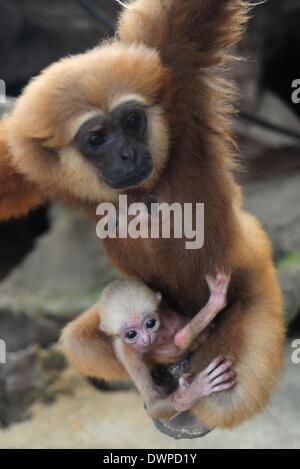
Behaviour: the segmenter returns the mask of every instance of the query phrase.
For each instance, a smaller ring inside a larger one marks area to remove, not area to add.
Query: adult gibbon
[[[115,38],[84,54],[67,58],[51,66],[31,82],[17,102],[14,111],[1,122],[0,149],[0,214],[3,219],[22,214],[49,198],[58,198],[86,207],[88,213],[94,216],[99,202],[116,202],[119,194],[127,194],[130,202],[158,202],[205,203],[205,246],[200,250],[185,250],[185,239],[106,239],[104,244],[112,262],[121,272],[141,280],[175,304],[178,310],[192,318],[206,303],[210,294],[204,277],[220,271],[232,273],[228,296],[228,306],[218,317],[212,334],[192,359],[191,366],[193,375],[206,368],[217,355],[223,355],[235,365],[237,384],[233,389],[202,399],[191,411],[209,427],[233,427],[261,411],[268,400],[281,372],[284,335],[281,296],[276,277],[269,240],[256,219],[242,210],[242,197],[233,175],[235,164],[229,123],[231,87],[219,78],[220,68],[230,57],[232,47],[238,41],[247,18],[248,3],[240,0],[136,0],[124,7]],[[95,306],[65,328],[62,339],[64,349],[71,362],[87,375],[109,379],[125,377],[126,373],[116,358],[110,340],[99,329],[98,310]]]

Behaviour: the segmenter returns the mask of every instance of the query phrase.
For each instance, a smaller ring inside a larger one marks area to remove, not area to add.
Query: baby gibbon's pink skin
[[[139,388],[141,393],[145,399],[147,411],[152,418],[163,419],[169,419],[178,413],[184,412],[189,410],[205,397],[221,392],[227,391],[235,387],[237,374],[232,369],[233,363],[221,356],[219,356],[209,364],[210,365],[195,377],[191,374],[185,374],[179,380],[179,386],[177,390],[169,396],[165,397],[160,396],[154,388],[150,381],[146,378],[143,383],[140,376],[136,373],[139,384]]]
[[[157,292],[157,311],[150,312],[154,305],[149,302],[149,290],[147,286],[134,280],[130,284],[130,280],[116,282],[110,285],[106,293],[106,300],[102,306],[102,314],[112,315],[123,307],[127,307],[128,315],[120,326],[120,330],[115,338],[115,350],[120,360],[124,365],[144,400],[150,417],[159,419],[170,418],[181,412],[188,410],[204,397],[233,388],[236,383],[236,373],[232,369],[233,363],[220,356],[214,360],[201,372],[197,374],[184,374],[179,380],[177,390],[169,396],[162,395],[153,381],[150,370],[158,363],[168,363],[179,361],[190,349],[195,341],[195,348],[199,348],[209,337],[205,330],[218,313],[226,304],[227,291],[231,276],[219,273],[215,276],[206,276],[211,294],[208,302],[191,322],[161,304],[162,296]],[[107,299],[107,292],[111,292],[111,297]],[[118,314],[114,315],[117,321]],[[126,298],[129,302],[126,306]],[[141,302],[135,304],[135,300]],[[126,294],[124,299],[124,290]]]
[[[120,332],[120,336],[124,342],[133,347],[134,349],[142,354],[149,352],[158,344],[160,336],[160,321],[158,313],[153,313],[151,314],[143,314],[139,316],[128,319],[128,322],[123,325]]]
[[[210,292],[210,297],[206,306],[183,328],[176,334],[174,341],[177,347],[182,350],[187,350],[191,345],[194,340],[198,339],[200,345],[202,342],[203,336],[202,332],[206,329],[220,311],[224,309],[227,303],[227,294],[231,276],[224,273],[219,272],[215,276],[207,275],[206,279]]]
[[[209,326],[218,313],[226,306],[228,288],[231,276],[224,273],[218,273],[214,276],[206,276],[210,292],[209,301],[191,321],[161,304],[162,297],[161,293],[156,293],[157,305],[157,311],[148,312],[154,307],[147,303],[148,288],[141,283],[138,292],[135,291],[136,281],[131,285],[130,281],[122,282],[119,288],[126,289],[132,296],[137,295],[143,302],[138,306],[133,303],[127,305],[129,313],[125,320],[119,326],[118,336],[123,342],[142,355],[149,354],[148,359],[154,363],[170,363],[180,359],[188,350],[199,348],[209,338],[210,332]],[[109,302],[104,307],[105,314],[113,316]],[[118,287],[116,287],[113,296],[115,303],[119,293]],[[119,308],[125,305],[121,296]],[[149,311],[145,312],[138,310],[142,308]]]

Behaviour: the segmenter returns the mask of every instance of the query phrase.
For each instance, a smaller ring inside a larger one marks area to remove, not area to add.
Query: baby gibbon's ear
[[[32,183],[27,180],[24,175],[20,173],[13,163],[13,157],[7,141],[5,126],[5,117],[0,122],[0,220],[3,220],[15,217],[25,216],[30,210],[42,204],[45,200],[41,191]]]
[[[160,304],[161,300],[162,302],[162,294],[160,292],[156,292],[155,294],[156,298]]]
[[[224,62],[229,48],[237,43],[240,39],[242,30],[247,19],[247,15],[250,7],[248,1],[238,0],[134,0],[125,7],[119,22],[118,33],[121,40],[132,43],[140,43],[158,50],[165,64],[177,68],[181,66],[208,67]]]

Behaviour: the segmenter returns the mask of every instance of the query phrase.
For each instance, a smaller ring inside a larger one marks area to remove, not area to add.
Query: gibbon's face
[[[162,64],[158,53],[141,45],[126,45],[116,41],[96,48],[84,54],[64,59],[52,65],[31,82],[17,102],[8,122],[9,142],[17,169],[52,195],[60,194],[72,199],[95,203],[116,201],[120,192],[135,188],[150,189],[158,179],[167,162],[169,133],[164,111],[160,103],[162,90],[166,85],[168,72]]]
[[[133,99],[129,99],[118,105],[108,115],[100,114],[92,117],[82,124],[75,136],[74,142],[76,147],[84,159],[91,165],[104,183],[112,189],[123,190],[138,186],[152,176],[154,168],[154,161],[148,139],[148,122],[147,107],[143,103]]]
[[[143,314],[138,318],[129,318],[127,323],[123,327],[120,334],[122,340],[131,346],[142,354],[148,353],[155,348],[158,343],[160,336],[160,322],[158,313],[154,312],[150,314]]]

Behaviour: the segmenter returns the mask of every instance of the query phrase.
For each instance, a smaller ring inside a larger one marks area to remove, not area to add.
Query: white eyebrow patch
[[[109,104],[109,112],[113,111],[116,108],[124,103],[133,101],[144,105],[148,105],[147,100],[146,102],[145,98],[140,95],[136,94],[129,94],[131,93],[127,94],[119,95],[113,98]]]
[[[92,118],[98,116],[105,116],[104,112],[99,109],[95,109],[95,110],[84,113],[77,117],[72,123],[70,130],[71,135],[71,139],[73,139],[83,124]]]

